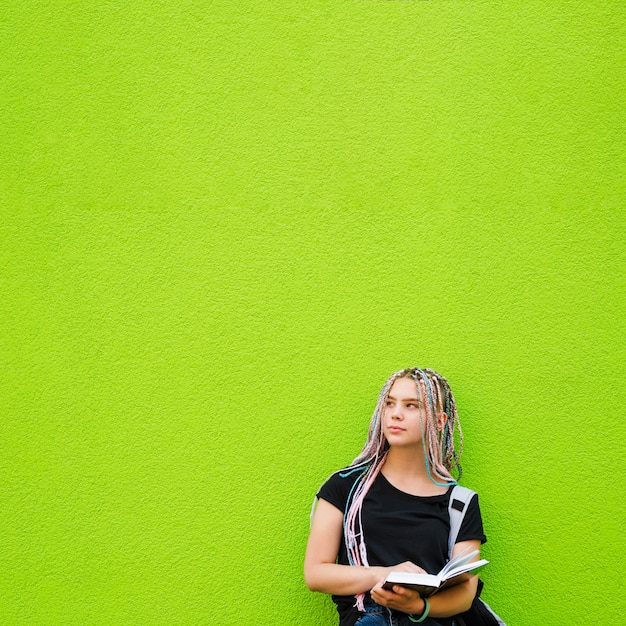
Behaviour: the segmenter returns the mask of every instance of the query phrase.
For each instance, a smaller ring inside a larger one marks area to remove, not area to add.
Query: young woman
[[[437,573],[448,560],[448,538],[450,525],[448,507],[451,490],[461,472],[459,461],[462,443],[462,436],[454,399],[447,380],[432,369],[409,368],[393,374],[384,385],[371,421],[367,441],[361,453],[349,467],[332,475],[317,494],[318,501],[311,528],[304,565],[305,581],[310,590],[332,594],[340,617],[340,626],[400,626],[453,624],[451,617],[468,610],[477,591],[477,576],[471,576],[461,583],[442,590],[426,600],[415,591],[399,586],[383,590],[384,579],[391,570]],[[470,503],[453,550],[453,556],[469,547],[476,550],[486,540],[476,495]],[[455,450],[455,433],[459,450]]]

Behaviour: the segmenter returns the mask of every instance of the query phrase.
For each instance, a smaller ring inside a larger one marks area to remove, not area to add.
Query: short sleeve
[[[475,494],[471,500],[459,531],[457,542],[472,540],[480,540],[481,544],[487,541],[484,531],[478,498],[478,494]]]
[[[351,491],[355,483],[361,472],[353,472],[342,470],[334,474],[325,482],[317,493],[317,497],[327,501],[336,507],[343,513],[345,513],[346,505]]]

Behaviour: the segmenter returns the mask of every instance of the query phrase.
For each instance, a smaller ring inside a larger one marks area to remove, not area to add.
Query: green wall
[[[447,375],[456,394],[466,439],[464,483],[480,492],[487,533],[486,597],[513,626],[621,623],[624,612],[624,274],[624,131],[626,11],[622,2],[363,1],[359,2],[87,2],[19,0],[3,6],[1,34],[0,239],[2,345],[0,439],[0,623],[10,625],[334,625],[329,598],[306,591],[301,572],[311,499],[320,483],[359,452],[379,388],[390,372],[414,364],[433,367]]]

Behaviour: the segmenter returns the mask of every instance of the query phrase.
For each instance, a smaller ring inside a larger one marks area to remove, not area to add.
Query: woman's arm
[[[304,565],[304,575],[306,584],[311,590],[338,595],[354,595],[368,591],[386,577],[387,573],[392,570],[424,572],[424,570],[411,563],[405,563],[390,567],[368,567],[341,565],[336,563],[342,537],[343,521],[343,513],[327,501],[320,499],[314,516],[307,547]]]
[[[468,580],[438,592],[428,598],[430,605],[430,615],[434,617],[447,617],[459,614],[469,609],[476,594],[478,582],[477,576],[471,576]],[[407,613],[419,614],[423,613],[425,604],[418,592],[397,585],[390,591],[382,589],[382,581],[372,589],[372,597],[378,604]],[[480,549],[480,540],[473,540],[456,543],[453,550],[453,557],[468,547],[472,549]],[[480,559],[478,554],[474,560]]]

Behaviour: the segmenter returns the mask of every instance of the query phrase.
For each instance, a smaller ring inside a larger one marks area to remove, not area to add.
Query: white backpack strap
[[[448,559],[452,558],[452,553],[466,512],[470,501],[475,494],[475,492],[465,487],[459,485],[455,485],[450,496],[449,505],[450,528],[448,548]]]
[[[455,485],[450,496],[449,506],[450,526],[448,559],[450,559],[466,512],[469,504],[476,492],[459,485]],[[476,606],[472,605],[472,611],[480,610],[480,619],[475,621],[481,623],[502,626],[506,626],[505,622],[481,599],[477,597],[475,600]]]
[[[312,526],[313,520],[317,506],[318,502],[318,500],[317,496],[315,496],[312,504],[310,516],[310,526]]]

